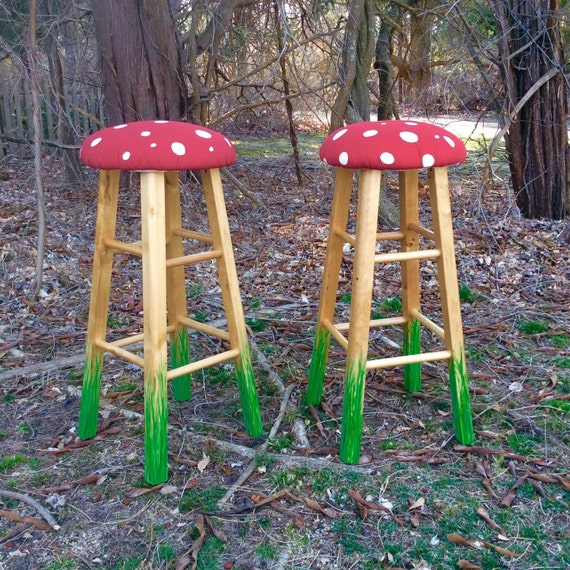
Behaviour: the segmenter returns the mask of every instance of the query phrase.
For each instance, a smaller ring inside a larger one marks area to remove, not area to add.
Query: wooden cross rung
[[[376,234],[376,240],[379,241],[400,240],[404,238],[404,232],[400,231],[394,231],[392,232],[380,232]]]
[[[399,262],[419,259],[434,258],[439,257],[441,253],[439,249],[432,249],[428,250],[410,251],[375,255],[374,259],[375,263],[380,263]]]
[[[201,232],[194,231],[182,228],[178,228],[172,231],[175,235],[180,236],[187,239],[191,239],[202,242],[207,243],[213,243],[213,239],[211,235]]]
[[[222,250],[210,250],[212,251],[201,252],[193,254],[172,258],[166,260],[166,267],[169,268],[185,265],[196,263],[212,259],[216,259],[222,256]]]
[[[407,320],[402,316],[394,317],[378,319],[374,319],[369,322],[369,328],[375,328],[389,326],[400,325],[404,324]],[[342,323],[338,323],[333,326],[339,331],[348,331],[350,326],[350,322],[344,322]]]
[[[106,239],[105,242],[105,246],[111,249],[121,252],[129,253],[138,257],[142,257],[142,243],[140,242],[127,243],[114,239]]]
[[[415,309],[410,312],[411,316],[418,321],[441,339],[445,339],[445,333],[443,328],[439,326],[421,313]]]
[[[230,341],[230,337],[229,332],[225,331],[204,323],[188,318],[179,319],[180,323],[195,330],[214,336],[223,340]]]
[[[140,368],[144,368],[144,358],[141,357],[129,351],[122,348],[115,343],[112,343],[104,341],[99,341],[95,343],[98,347],[114,355],[140,367]]]
[[[366,370],[401,366],[409,364],[439,360],[449,360],[452,355],[451,351],[444,350],[435,352],[409,355],[369,360],[366,364]]]
[[[335,235],[343,239],[344,242],[349,244],[354,247],[355,247],[356,244],[355,237],[347,232],[342,230],[336,230]]]
[[[417,233],[433,241],[435,241],[435,236],[434,232],[423,227],[418,224],[412,222],[408,224],[408,229]]]
[[[239,349],[232,349],[215,355],[195,361],[189,364],[171,370],[167,372],[167,380],[172,380],[172,379],[183,375],[192,373],[197,371],[238,357],[240,353]]]
[[[348,341],[341,333],[338,327],[336,326],[328,320],[323,320],[322,325],[333,337],[345,351],[348,349]]]

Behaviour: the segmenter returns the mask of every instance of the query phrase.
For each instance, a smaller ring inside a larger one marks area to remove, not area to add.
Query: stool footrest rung
[[[413,309],[410,313],[413,318],[417,320],[428,329],[441,339],[445,339],[445,334],[444,329],[425,316],[417,310]]]
[[[130,341],[136,337],[141,337],[144,335],[134,335],[133,337],[129,337],[113,342],[109,342],[101,340],[96,342],[96,346],[108,352],[141,368],[144,368],[144,359],[130,351],[123,348],[120,346],[128,346],[142,340],[142,338]],[[128,340],[130,342],[124,342]]]
[[[230,339],[229,332],[225,331],[204,323],[188,318],[182,318],[178,320],[180,323],[193,329],[214,336],[223,340],[229,341]]]
[[[402,366],[410,364],[440,360],[449,360],[452,355],[451,351],[444,350],[435,352],[409,355],[369,360],[366,364],[366,370]]]
[[[323,320],[322,325],[331,335],[339,344],[345,351],[348,349],[348,340],[341,333],[339,327],[335,325],[328,320]]]
[[[433,241],[435,241],[435,236],[434,232],[417,224],[413,222],[408,224],[408,229],[417,233]]]
[[[172,379],[183,375],[192,373],[197,371],[238,357],[240,353],[239,349],[232,349],[215,355],[195,361],[186,365],[167,371],[167,380],[172,380]]]
[[[142,243],[140,242],[127,243],[114,239],[105,239],[105,246],[116,251],[128,253],[142,258]]]
[[[440,257],[441,253],[439,249],[431,249],[427,250],[409,251],[374,255],[374,259],[375,263],[381,263],[398,262],[421,259],[434,258]]]
[[[199,232],[182,228],[178,228],[173,231],[174,234],[181,237],[198,241],[206,243],[213,243],[213,239],[211,235],[201,232]]]
[[[169,268],[175,267],[183,265],[187,265],[204,261],[220,258],[222,254],[221,250],[212,250],[183,256],[171,258],[166,260],[166,267]]]

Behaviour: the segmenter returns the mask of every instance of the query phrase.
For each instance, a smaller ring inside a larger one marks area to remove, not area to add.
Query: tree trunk
[[[50,74],[50,82],[54,93],[57,118],[57,131],[58,140],[66,147],[71,147],[77,143],[74,133],[72,124],[68,114],[65,95],[63,67],[60,55],[55,39],[61,32],[59,22],[56,20],[54,25],[47,27],[48,31],[43,40],[48,58],[48,63]],[[68,182],[74,186],[78,186],[83,178],[83,172],[77,150],[70,148],[62,148],[61,153],[62,160],[65,166]],[[47,23],[57,15],[52,2],[46,0],[43,4],[44,17]]]
[[[396,83],[392,58],[393,47],[392,40],[395,31],[394,22],[398,22],[401,16],[402,10],[400,6],[395,4],[389,4],[385,12],[382,16],[375,48],[375,58],[374,67],[378,75],[378,81],[379,89],[377,115],[378,120],[385,119],[391,119],[395,116],[394,97],[394,90]]]
[[[26,54],[32,106],[32,116],[34,159],[34,169],[36,189],[36,197],[38,212],[38,233],[33,295],[37,298],[41,290],[43,274],[43,267],[47,229],[47,222],[44,187],[42,175],[42,163],[41,144],[43,136],[40,101],[40,93],[37,75],[37,0],[30,0],[29,9],[28,49]]]
[[[368,119],[370,112],[368,89],[366,85],[373,55],[374,43],[374,0],[352,0],[349,9],[343,42],[339,75],[339,90],[331,114],[331,130],[338,128],[346,121],[350,123]],[[363,84],[366,96],[362,94]]]
[[[113,124],[146,119],[180,119],[185,116],[187,95],[182,72],[181,58],[175,22],[168,0],[92,0],[91,4],[96,37],[99,46],[102,89],[105,97],[106,122]]]
[[[570,201],[567,120],[567,94],[563,71],[564,61],[559,18],[560,0],[495,0],[495,14],[500,30],[499,51],[507,105],[507,122],[509,129],[505,137],[513,188],[518,206],[523,216],[530,218],[562,219],[568,212]]]

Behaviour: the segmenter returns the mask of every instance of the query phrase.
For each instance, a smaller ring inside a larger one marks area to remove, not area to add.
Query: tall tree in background
[[[495,13],[499,29],[499,64],[504,84],[508,130],[505,137],[513,188],[518,206],[525,217],[536,218],[562,219],[570,208],[570,166],[567,127],[567,90],[564,75],[564,59],[559,14],[561,0],[494,0]]]
[[[91,4],[96,36],[100,54],[101,84],[105,99],[106,121],[113,124],[145,119],[166,119],[175,120],[185,116],[187,93],[182,71],[181,51],[179,46],[177,28],[169,0],[92,0]]]

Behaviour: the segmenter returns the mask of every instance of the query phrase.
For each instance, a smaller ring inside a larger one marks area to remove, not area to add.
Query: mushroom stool
[[[163,482],[168,479],[167,406],[167,382],[171,381],[173,397],[179,401],[189,400],[191,394],[190,373],[229,360],[234,360],[246,431],[252,436],[261,436],[262,427],[236,270],[219,169],[236,161],[235,149],[229,140],[215,131],[188,123],[173,121],[140,121],[103,129],[89,136],[81,146],[80,157],[83,163],[100,170],[92,286],[78,436],[83,440],[96,435],[104,352],[108,352],[142,368],[144,372],[145,478],[150,485]],[[108,310],[114,254],[122,252],[142,257],[143,332],[110,342],[106,340]],[[187,318],[184,265],[215,259],[227,322],[227,331]],[[121,242],[115,237],[120,177],[121,171],[140,171],[141,217],[141,242],[131,243]],[[184,229],[182,225],[178,171],[200,170],[207,208],[210,234]],[[188,340],[188,328],[220,338],[230,346],[227,350],[190,362]],[[199,253],[184,255],[183,242],[185,238],[202,243]],[[143,342],[143,357],[138,355],[132,345]],[[170,365],[167,364],[167,336],[169,340]]]
[[[345,463],[357,463],[360,457],[366,370],[403,366],[405,388],[412,393],[421,390],[421,362],[448,359],[451,398],[456,438],[463,444],[470,444],[474,439],[466,371],[447,172],[447,166],[463,162],[466,156],[465,145],[455,136],[443,128],[427,123],[393,120],[355,123],[339,129],[326,138],[320,149],[321,161],[336,168],[333,201],[314,345],[309,372],[306,402],[314,407],[321,403],[330,339],[334,338],[347,353],[341,429],[340,458]],[[371,309],[376,263],[399,262],[401,267],[402,316],[371,320]],[[383,170],[399,170],[399,195],[400,229],[396,231],[377,233],[381,178]],[[420,312],[420,259],[436,258],[443,328]],[[370,327],[402,325],[403,331],[403,355],[371,359],[368,346]],[[336,298],[345,244],[352,246],[354,253],[349,323],[334,323]],[[418,211],[418,169],[428,168],[429,186],[433,231],[420,225]],[[422,353],[420,338],[422,325],[445,342],[443,350]],[[358,170],[358,197],[355,235],[347,233],[353,177]],[[376,254],[377,240],[398,240],[400,245],[398,253]],[[425,238],[433,247],[420,249],[420,237]]]

